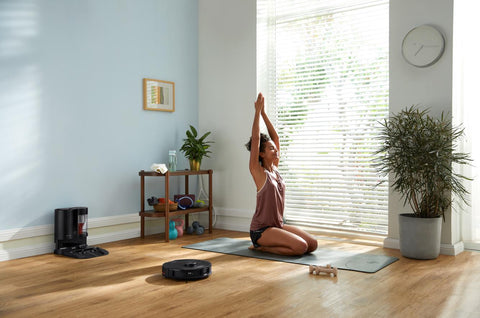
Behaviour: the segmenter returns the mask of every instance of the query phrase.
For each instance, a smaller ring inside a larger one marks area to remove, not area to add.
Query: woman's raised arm
[[[255,103],[255,113],[252,128],[249,165],[250,172],[256,184],[258,189],[262,186],[265,180],[265,175],[264,170],[259,160],[260,152],[260,117],[263,111],[264,105],[264,97],[260,92]]]

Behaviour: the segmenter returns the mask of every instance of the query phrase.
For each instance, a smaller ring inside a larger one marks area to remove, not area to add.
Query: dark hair
[[[260,152],[264,152],[266,147],[266,143],[271,140],[269,136],[265,134],[261,133],[260,134],[260,141],[259,150]],[[245,145],[248,151],[251,151],[251,145],[252,139],[250,136],[250,139]],[[259,162],[261,162],[263,164],[262,158],[259,155]]]

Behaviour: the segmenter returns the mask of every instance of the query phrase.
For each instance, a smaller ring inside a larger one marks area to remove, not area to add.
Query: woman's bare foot
[[[261,246],[257,247],[254,247],[252,244],[249,248],[250,250],[263,252],[266,251],[265,247]]]

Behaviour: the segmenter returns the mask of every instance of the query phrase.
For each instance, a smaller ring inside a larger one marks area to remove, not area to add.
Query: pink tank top
[[[282,228],[283,226],[284,198],[285,200],[285,184],[278,171],[275,168],[272,173],[265,169],[266,176],[266,180],[264,185],[257,193],[256,206],[256,210],[251,223],[250,230],[257,230],[268,226],[271,227],[277,227]]]

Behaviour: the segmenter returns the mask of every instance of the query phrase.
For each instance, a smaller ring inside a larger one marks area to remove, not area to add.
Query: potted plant
[[[404,207],[408,203],[414,213],[399,214],[399,234],[400,250],[403,256],[419,259],[433,259],[439,256],[440,250],[441,227],[444,214],[451,205],[454,194],[466,203],[467,189],[463,186],[462,181],[470,179],[453,171],[452,164],[468,164],[471,160],[468,154],[455,151],[456,144],[465,131],[460,128],[452,127],[451,122],[445,118],[443,112],[439,118],[434,118],[429,115],[427,110],[420,110],[415,106],[411,106],[382,122],[382,131],[380,137],[383,143],[376,153],[375,165],[380,174],[384,176],[391,174],[391,188],[401,194]]]
[[[202,136],[198,138],[198,134],[196,129],[190,124],[190,130],[187,130],[186,133],[187,138],[183,139],[184,143],[180,149],[185,155],[185,156],[190,162],[190,170],[196,171],[200,170],[201,160],[202,162],[203,157],[209,157],[210,150],[208,150],[212,141],[206,141],[206,137],[212,132],[207,132]]]

